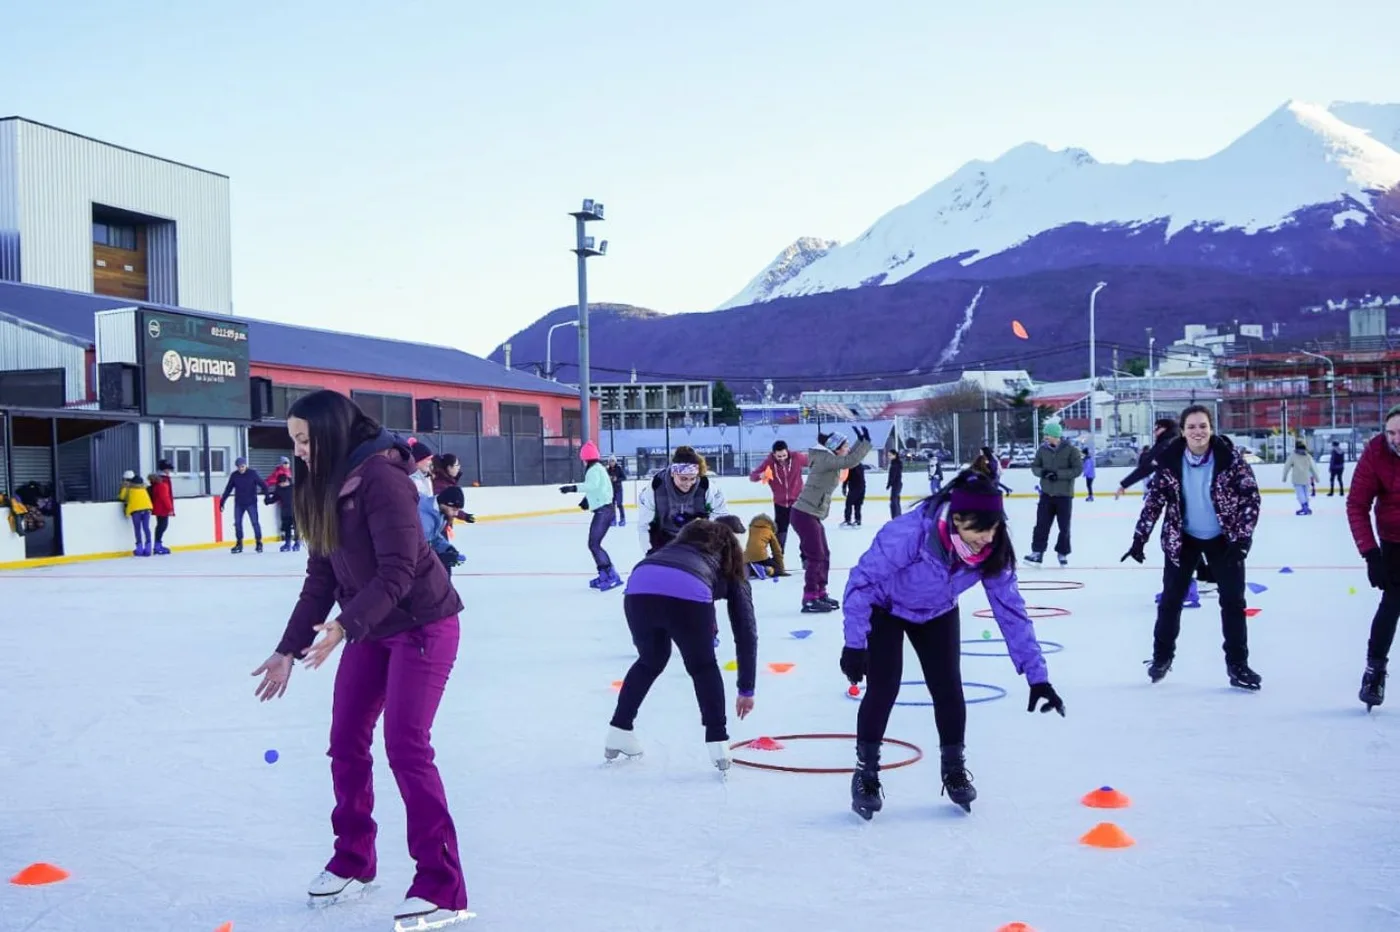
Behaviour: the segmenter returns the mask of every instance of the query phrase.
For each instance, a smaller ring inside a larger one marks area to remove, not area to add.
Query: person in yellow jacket
[[[790,576],[785,568],[783,551],[775,523],[768,515],[761,513],[752,519],[749,525],[744,557],[752,572],[760,578],[764,578],[768,575],[777,576]]]
[[[132,471],[128,470],[123,475],[124,482],[119,492],[119,501],[125,503],[125,515],[131,520],[136,545],[134,555],[140,557],[152,556],[151,519],[153,508],[152,498],[142,478]]]

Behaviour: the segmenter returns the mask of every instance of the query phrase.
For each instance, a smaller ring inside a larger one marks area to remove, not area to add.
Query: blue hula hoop
[[[1053,654],[1064,650],[1064,645],[1057,642],[1045,640],[1040,640],[1036,643],[1040,645],[1043,654]],[[981,652],[962,650],[960,654],[967,657],[1010,657],[1009,652]],[[1006,643],[1004,639],[975,639],[959,641],[961,645],[1002,644]]]
[[[988,702],[1003,698],[1007,695],[1007,691],[1003,688],[996,685],[969,681],[962,681],[962,687],[975,687],[992,691],[990,695],[972,699],[964,698],[964,704],[974,704]],[[895,706],[931,707],[936,704],[931,701],[902,701],[897,699],[894,704]],[[900,685],[927,685],[921,679],[912,681],[901,681]],[[860,701],[865,693],[855,697],[848,692],[846,694],[849,699]]]

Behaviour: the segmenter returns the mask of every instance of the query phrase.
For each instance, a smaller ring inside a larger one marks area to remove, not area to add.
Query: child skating
[[[588,537],[588,548],[594,560],[598,575],[589,583],[591,587],[603,592],[621,585],[623,581],[617,572],[608,553],[602,546],[602,542],[615,520],[614,491],[609,473],[600,461],[600,455],[597,445],[590,441],[581,446],[579,457],[586,465],[585,479],[582,490],[584,497],[579,504],[580,509],[592,512]],[[581,491],[576,483],[559,487],[562,495]]]
[[[1285,463],[1282,478],[1285,483],[1292,483],[1299,506],[1294,515],[1307,516],[1312,514],[1310,503],[1310,488],[1315,495],[1316,482],[1318,478],[1318,470],[1315,462],[1303,441],[1298,440],[1294,450]]]
[[[131,520],[135,541],[134,557],[148,557],[152,555],[151,517],[153,508],[151,496],[143,481],[135,472],[129,470],[124,473],[124,481],[119,493],[119,500],[125,504],[125,515]]]

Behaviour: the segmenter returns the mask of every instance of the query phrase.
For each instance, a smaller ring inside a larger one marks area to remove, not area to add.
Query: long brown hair
[[[675,539],[675,543],[689,545],[717,558],[723,575],[739,580],[747,579],[747,570],[742,549],[734,532],[724,525],[705,519],[697,519],[685,524]]]
[[[299,458],[294,458],[294,510],[298,533],[313,554],[327,555],[338,546],[338,519],[339,495],[347,474],[349,455],[362,443],[378,436],[382,429],[378,422],[366,414],[347,396],[331,390],[320,390],[299,398],[288,410],[288,419],[297,418],[307,422],[310,465]]]

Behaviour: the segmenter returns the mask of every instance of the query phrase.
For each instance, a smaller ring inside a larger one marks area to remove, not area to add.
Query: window
[[[161,458],[171,463],[177,475],[185,476],[202,475],[206,468],[214,475],[225,475],[229,473],[230,459],[230,452],[228,448],[213,448],[207,451],[195,448],[167,448],[162,451]]]
[[[513,433],[519,435],[539,435],[542,431],[539,407],[534,405],[499,403],[499,434],[506,435]]]
[[[274,384],[272,391],[272,415],[276,418],[285,420],[291,406],[302,397],[316,391],[320,390],[320,387],[312,386],[301,386],[279,385]]]
[[[581,419],[579,409],[563,409],[562,414],[562,432],[565,437],[580,438],[582,433],[581,428]]]
[[[390,429],[411,431],[415,429],[413,399],[411,395],[404,395],[351,390],[351,397],[368,415],[376,420],[383,426]]]
[[[479,434],[483,411],[482,403],[477,401],[449,400],[440,400],[441,418],[441,430],[446,433],[471,434]]]
[[[211,475],[224,475],[228,474],[229,457],[227,448],[211,448],[206,452],[200,451],[199,461],[201,473],[207,469]]]
[[[175,473],[181,475],[192,475],[193,450],[189,448],[172,448],[163,450],[161,458],[173,465]]]
[[[135,251],[138,247],[137,229],[133,226],[93,222],[93,244],[127,250]]]

